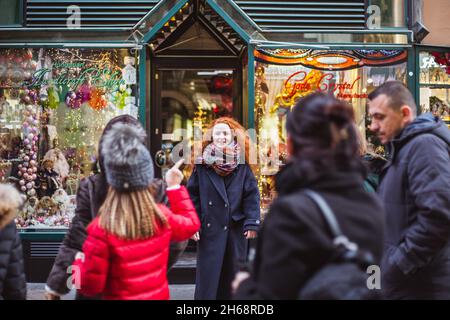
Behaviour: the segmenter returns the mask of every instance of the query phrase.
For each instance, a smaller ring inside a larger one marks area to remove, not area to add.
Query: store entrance
[[[155,170],[156,177],[163,177],[165,173],[174,163],[172,156],[174,147],[180,147],[185,150],[190,149],[194,141],[194,135],[198,140],[198,136],[214,119],[224,116],[232,117],[242,122],[242,81],[241,70],[238,66],[238,59],[201,59],[197,57],[191,57],[180,59],[154,59],[152,74],[150,121],[151,152],[154,156]],[[181,283],[192,284],[195,280],[196,254],[196,243],[191,240],[185,251],[169,274],[169,282],[174,283]],[[191,171],[189,166],[183,166],[185,181],[189,178]],[[184,156],[181,152],[180,156]]]
[[[185,150],[193,145],[194,137],[198,138],[200,133],[204,131],[213,120],[223,116],[232,117],[242,122],[242,77],[241,70],[236,63],[236,59],[230,59],[223,61],[210,60],[210,66],[204,63],[196,65],[196,57],[186,58],[186,64],[181,63],[181,65],[190,65],[192,68],[180,68],[180,61],[167,61],[163,64],[155,64],[153,73],[154,77],[152,89],[153,95],[151,116],[151,148],[157,170],[157,176],[162,177],[173,164],[173,158],[171,153],[174,147],[181,148],[182,144]]]
[[[247,53],[245,44],[236,32],[204,1],[189,1],[187,5],[174,15],[151,40],[148,46],[148,64],[150,68],[147,78],[150,85],[147,92],[149,105],[146,111],[146,121],[150,139],[150,149],[154,157],[156,177],[163,177],[165,173],[173,164],[172,154],[192,159],[181,152],[172,152],[174,148],[185,150],[190,150],[195,140],[201,142],[201,135],[214,119],[224,116],[232,117],[243,124],[243,99],[247,85],[242,79],[247,69]],[[196,252],[196,243],[191,240],[187,248],[169,274],[169,283],[195,283]],[[184,175],[187,181],[191,173],[190,166],[184,166]]]
[[[173,163],[170,154],[173,148],[182,143],[192,147],[194,136],[205,130],[213,120],[223,116],[232,117],[242,123],[242,101],[244,84],[242,78],[243,71],[246,67],[246,48],[244,43],[228,24],[203,1],[192,1],[182,8],[152,38],[148,46],[148,62],[151,67],[148,77],[150,85],[149,91],[150,105],[147,111],[147,120],[152,154],[155,155],[156,175],[160,178]]]

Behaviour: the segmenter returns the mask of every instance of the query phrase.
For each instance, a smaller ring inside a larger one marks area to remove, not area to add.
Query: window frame
[[[19,12],[18,19],[17,23],[7,24],[1,24],[0,22],[0,29],[3,28],[23,27],[24,27],[25,18],[26,6],[25,0],[12,0],[18,2],[19,6]]]

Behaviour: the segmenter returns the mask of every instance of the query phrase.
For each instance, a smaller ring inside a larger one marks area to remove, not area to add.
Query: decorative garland
[[[19,170],[18,174],[21,179],[19,181],[21,191],[25,193],[28,197],[32,197],[36,195],[35,185],[35,181],[37,178],[37,147],[39,130],[38,127],[38,122],[37,105],[29,104],[23,107],[25,107],[23,112],[24,120],[22,127],[24,139],[23,140],[24,149],[22,149],[20,154],[21,164],[18,165]],[[34,95],[28,95],[32,101]]]

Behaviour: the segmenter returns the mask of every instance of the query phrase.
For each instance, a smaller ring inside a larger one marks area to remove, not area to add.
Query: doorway
[[[153,94],[151,101],[152,110],[150,114],[151,150],[153,155],[155,155],[156,175],[161,178],[173,163],[170,154],[173,148],[180,143],[187,143],[191,148],[194,138],[194,132],[204,131],[213,120],[223,116],[232,117],[242,123],[242,70],[239,66],[238,60],[234,59],[221,60],[209,59],[203,59],[198,63],[199,59],[192,57],[183,61],[179,59],[165,59],[161,61],[156,60],[153,65],[153,84],[151,90]]]

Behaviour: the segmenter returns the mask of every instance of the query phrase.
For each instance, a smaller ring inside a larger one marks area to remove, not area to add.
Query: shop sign
[[[49,68],[43,68],[38,70],[33,74],[32,81],[26,86],[30,89],[43,86],[49,86],[53,85],[60,86],[67,86],[73,91],[77,90],[79,86],[89,80],[90,81],[90,85],[94,87],[115,90],[121,85],[125,84],[125,81],[123,80],[121,71],[117,71],[112,68],[106,68],[90,67],[83,70],[85,66],[85,62],[79,62],[77,63],[55,63],[54,68],[59,69],[65,69],[60,74],[51,80],[49,76],[53,70]],[[72,68],[82,69],[76,77],[72,75],[69,70]]]
[[[307,76],[307,72],[303,71],[292,73],[284,83],[283,94],[283,98],[290,99],[300,92],[316,91],[332,93],[336,94],[337,98],[344,99],[363,99],[367,98],[367,93],[353,93],[355,86],[362,78],[358,77],[351,82],[346,81],[342,82],[334,82],[335,75],[331,73],[325,73],[317,78]]]

